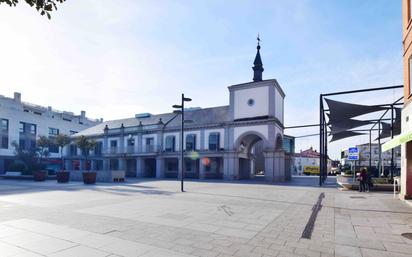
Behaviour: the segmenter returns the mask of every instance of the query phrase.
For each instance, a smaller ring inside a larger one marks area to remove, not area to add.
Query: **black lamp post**
[[[181,97],[181,105],[173,105],[173,108],[178,109],[174,111],[174,113],[181,114],[181,142],[180,146],[181,156],[181,192],[184,192],[184,146],[184,123],[187,122],[191,122],[189,121],[185,121],[184,116],[184,103],[193,100],[190,98],[186,98],[183,93]]]

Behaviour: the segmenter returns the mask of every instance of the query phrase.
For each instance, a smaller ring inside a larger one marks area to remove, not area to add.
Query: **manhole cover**
[[[350,196],[350,198],[357,199],[366,199],[366,197],[362,196]]]
[[[405,233],[401,234],[402,236],[410,240],[412,240],[412,233]]]

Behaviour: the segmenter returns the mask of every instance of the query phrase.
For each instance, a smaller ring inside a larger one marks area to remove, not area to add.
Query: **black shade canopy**
[[[350,129],[366,125],[368,125],[373,124],[369,121],[365,121],[352,119],[342,119],[335,123],[330,123],[331,130],[330,133],[332,135],[346,131]]]
[[[364,135],[364,133],[362,133],[351,131],[342,131],[344,132],[337,133],[333,135],[332,134],[332,138],[330,142],[332,142],[342,139],[346,138],[360,135]]]
[[[373,106],[354,104],[341,102],[325,98],[325,100],[329,108],[329,122],[330,124],[342,122],[342,120],[350,120],[350,117],[351,118],[365,114],[383,110],[386,110],[387,108],[380,106]]]

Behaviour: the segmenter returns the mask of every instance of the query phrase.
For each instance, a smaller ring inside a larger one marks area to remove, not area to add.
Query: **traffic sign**
[[[348,160],[352,160],[354,161],[359,160],[359,149],[356,147],[350,147],[348,150]]]

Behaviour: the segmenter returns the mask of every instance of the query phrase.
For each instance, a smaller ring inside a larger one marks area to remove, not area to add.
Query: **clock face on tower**
[[[247,101],[247,103],[249,106],[253,106],[255,104],[255,100],[251,98]]]

